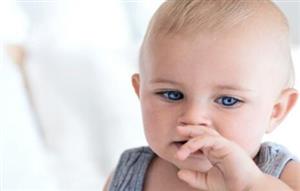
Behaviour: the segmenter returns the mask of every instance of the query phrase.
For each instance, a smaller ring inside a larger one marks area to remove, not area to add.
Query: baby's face
[[[191,125],[200,128],[213,128],[224,137],[240,145],[252,157],[257,153],[263,134],[269,129],[271,115],[278,91],[278,87],[274,78],[275,70],[272,66],[276,60],[272,46],[262,42],[261,39],[255,39],[250,36],[235,34],[216,38],[210,35],[204,35],[191,40],[180,36],[166,37],[159,41],[149,43],[144,56],[144,63],[140,78],[140,87],[139,91],[146,137],[149,144],[156,154],[179,167],[186,168],[198,166],[200,170],[211,166],[204,157],[201,164],[198,159],[190,157],[183,163],[174,158],[179,146],[176,142],[189,139],[189,137],[184,137],[177,132],[176,126]]]

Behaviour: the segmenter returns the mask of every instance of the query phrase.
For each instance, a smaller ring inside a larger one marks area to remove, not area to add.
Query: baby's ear
[[[266,133],[270,133],[271,132],[277,127],[290,111],[296,103],[298,97],[298,93],[296,89],[290,88],[284,89],[277,101],[273,108],[272,117],[271,115],[270,125],[266,132]]]
[[[134,73],[136,74],[133,74],[131,78],[132,80],[132,85],[137,96],[140,97],[140,92],[139,94],[140,88],[140,77],[138,73]]]

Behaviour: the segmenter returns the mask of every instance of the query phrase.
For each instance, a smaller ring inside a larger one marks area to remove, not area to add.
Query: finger
[[[177,126],[177,130],[181,135],[189,137],[195,137],[203,134],[204,132],[205,134],[205,129],[204,131],[203,127],[198,127],[182,126]]]
[[[177,126],[177,131],[182,135],[189,137],[195,137],[203,134],[204,133],[211,134],[209,135],[215,136],[219,136],[219,133],[215,130],[214,129],[200,126]]]
[[[177,153],[177,155],[178,159],[183,160],[185,160],[190,154],[195,152],[199,150],[210,150],[215,148],[216,149],[220,148],[222,144],[222,138],[208,135],[203,135],[191,139],[181,147]]]
[[[206,175],[203,173],[197,171],[185,170],[179,170],[177,174],[179,178],[188,184],[192,187],[197,189],[206,190],[208,189],[208,187],[206,183]]]

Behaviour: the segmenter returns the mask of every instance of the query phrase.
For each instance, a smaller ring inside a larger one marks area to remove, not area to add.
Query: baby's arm
[[[193,187],[200,189],[211,190],[253,190],[257,191],[270,190],[283,190],[287,191],[292,190],[288,185],[290,185],[295,190],[299,190],[299,188],[293,186],[287,182],[285,183],[282,181],[271,176],[267,175],[260,171],[260,170],[253,161],[243,149],[235,143],[224,138],[211,128],[198,128],[186,126],[184,127],[177,127],[180,134],[187,136],[192,137],[188,142],[181,147],[177,154],[178,159],[184,160],[192,153],[198,150],[202,150],[213,165],[213,167],[207,172],[194,171],[181,169],[178,174],[179,178],[186,182]],[[297,174],[297,173],[289,171],[288,174]]]
[[[286,166],[280,177],[280,179],[291,187],[295,191],[300,191],[300,162],[292,161],[286,165]]]
[[[275,190],[294,191],[300,191],[299,182],[299,178],[298,181],[292,181],[284,182],[276,178],[269,175],[263,174],[262,177],[257,180],[249,190],[250,191],[258,191],[271,190]]]
[[[109,187],[111,183],[113,174],[113,172],[112,172],[107,179],[103,189],[103,191],[109,191]]]

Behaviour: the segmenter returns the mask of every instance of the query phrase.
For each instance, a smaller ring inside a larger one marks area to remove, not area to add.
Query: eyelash
[[[156,93],[156,94],[165,99],[168,101],[175,102],[180,100],[181,99],[183,99],[184,97],[184,96],[181,92],[174,90],[164,90],[166,91],[161,91]],[[180,99],[178,98],[176,99],[178,100],[171,99],[168,96],[169,93],[177,93],[177,96],[181,96],[180,97]]]
[[[216,100],[217,103],[223,105],[223,107],[230,108],[236,107],[237,104],[242,103],[244,102],[242,101],[241,100],[231,96],[222,96],[217,99]],[[231,99],[235,100],[232,102],[234,102],[233,104],[229,104],[229,105],[224,104],[224,100],[226,99]]]
[[[180,91],[172,90],[165,90],[167,91],[162,91],[155,93],[164,99],[170,102],[176,102],[181,100],[185,97],[184,96]],[[244,103],[243,101],[237,98],[230,96],[220,96],[214,101],[219,104],[220,104],[224,107],[228,108],[232,108],[236,105],[240,103]],[[170,95],[170,93],[177,93],[175,94],[177,98],[175,99],[169,97]],[[232,103],[233,100],[233,103],[229,104],[224,103],[225,100],[226,102],[226,98],[228,102],[228,99],[230,99]]]

